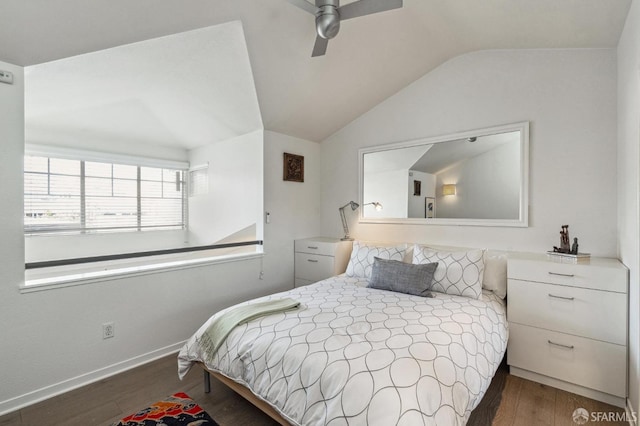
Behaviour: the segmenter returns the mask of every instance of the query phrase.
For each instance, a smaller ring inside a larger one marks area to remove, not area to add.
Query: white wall
[[[428,242],[436,244],[462,246],[485,246],[497,249],[529,251],[544,251],[559,243],[558,234],[561,225],[569,223],[571,236],[579,237],[581,249],[596,255],[617,256],[615,203],[616,195],[616,53],[613,49],[554,50],[481,51],[454,58],[380,104],[326,140],[322,144],[323,186],[323,233],[328,236],[340,236],[340,221],[332,210],[358,194],[358,148],[440,135],[530,120],[530,226],[526,228],[457,227],[453,226],[360,224],[352,230],[357,239]]]
[[[620,258],[630,268],[629,319],[629,399],[632,408],[637,412],[640,408],[640,331],[640,293],[638,288],[640,267],[639,254],[640,233],[638,204],[640,157],[639,153],[640,137],[640,3],[632,2],[624,30],[619,43],[618,50],[618,141],[617,175],[619,191],[618,202],[618,247]]]
[[[22,354],[16,348],[21,332],[24,328],[22,322],[29,312],[23,311],[23,306],[15,302],[19,298],[18,287],[24,279],[23,269],[24,261],[24,236],[22,230],[23,196],[22,174],[24,145],[24,101],[23,90],[24,80],[23,69],[0,61],[0,69],[12,72],[14,76],[14,85],[0,84],[0,148],[0,178],[3,182],[2,189],[3,201],[0,205],[0,256],[2,262],[0,269],[0,317],[4,325],[0,332],[0,352],[4,361],[0,367],[2,384],[0,388],[0,401],[16,395],[11,393],[13,385],[21,379],[11,373],[18,369]],[[27,364],[23,364],[23,374],[29,375]],[[36,310],[35,315],[40,315]]]
[[[320,145],[316,143],[270,131],[265,131],[264,150],[264,181],[265,185],[264,196],[264,211],[270,213],[270,223],[265,225],[265,273],[268,272],[272,278],[293,287],[293,269],[294,255],[293,240],[321,235],[320,216],[321,207],[320,190],[321,186]],[[283,181],[283,156],[284,152],[304,156],[304,182]],[[338,216],[337,206],[336,211],[332,213]]]
[[[450,218],[510,219],[515,220],[519,219],[520,201],[520,188],[518,178],[521,174],[519,162],[512,160],[520,156],[520,141],[516,143],[506,143],[482,154],[468,159],[449,168],[437,175],[438,180],[437,217]],[[442,196],[442,184],[456,184],[456,196]]]
[[[403,218],[407,217],[408,201],[407,181],[408,173],[408,169],[399,169],[397,170],[385,170],[381,171],[367,172],[365,180],[367,183],[364,188],[363,195],[363,203],[378,202],[383,205],[383,210],[377,212],[373,206],[361,207],[365,209],[366,217],[386,217]],[[354,217],[358,217],[358,214],[345,211],[348,216],[347,219]],[[357,197],[341,203],[339,207],[345,204],[351,200],[357,201]]]
[[[194,166],[208,163],[209,185],[207,194],[189,197],[189,241],[191,245],[200,245],[213,244],[248,227],[259,225],[258,235],[254,235],[252,239],[262,239],[263,175],[263,131],[261,130],[231,139],[206,145],[189,151],[189,163]]]
[[[0,175],[3,183],[3,202],[0,206],[0,259],[0,321],[5,325],[0,333],[0,382],[0,413],[7,412],[175,350],[215,311],[240,301],[293,287],[293,239],[319,234],[319,147],[315,144],[271,133],[266,134],[264,182],[265,207],[272,213],[272,224],[265,226],[265,254],[263,258],[187,269],[25,294],[20,293],[18,288],[24,278],[24,240],[22,227],[23,99],[23,69],[0,62],[0,69],[14,72],[15,85],[0,84]],[[306,171],[305,184],[282,183],[282,149],[295,150],[305,155]],[[102,322],[115,321],[115,339],[102,340]],[[261,269],[265,279],[259,279]]]

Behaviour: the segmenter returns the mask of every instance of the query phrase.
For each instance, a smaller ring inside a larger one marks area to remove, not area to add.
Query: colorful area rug
[[[218,426],[218,424],[197,404],[185,393],[177,393],[161,401],[156,402],[134,414],[128,416],[113,424],[113,426]]]

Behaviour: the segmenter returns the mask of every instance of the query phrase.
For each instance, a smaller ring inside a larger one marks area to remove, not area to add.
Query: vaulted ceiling
[[[321,141],[385,99],[452,57],[471,51],[487,49],[558,48],[614,48],[617,44],[632,0],[405,0],[404,8],[343,22],[340,34],[331,42],[326,56],[315,58],[310,56],[315,36],[314,17],[284,0],[26,0],[1,0],[0,5],[0,61],[27,66],[184,31],[237,20],[242,22],[263,122],[266,129],[314,141]],[[170,64],[164,72],[183,73],[180,64]]]

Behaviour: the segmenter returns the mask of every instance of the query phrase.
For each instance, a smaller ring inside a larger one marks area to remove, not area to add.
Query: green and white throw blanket
[[[237,306],[225,312],[213,320],[203,334],[199,337],[198,342],[205,351],[210,359],[212,359],[220,346],[224,341],[232,330],[239,325],[267,315],[284,312],[298,308],[300,304],[299,302],[290,298],[284,298],[282,299],[270,300]]]

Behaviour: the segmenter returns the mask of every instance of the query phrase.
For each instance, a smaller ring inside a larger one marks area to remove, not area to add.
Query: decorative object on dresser
[[[295,287],[307,285],[345,272],[346,268],[352,248],[352,242],[340,240],[335,238],[317,237],[295,240]]]
[[[284,153],[283,164],[283,180],[286,181],[300,182],[304,182],[304,156],[287,153]]]
[[[510,336],[508,347],[508,362],[511,374],[611,404],[624,407],[627,390],[627,335],[628,269],[616,259],[591,257],[589,264],[563,264],[550,261],[542,254],[510,254],[508,261],[508,313]]]
[[[562,225],[560,233],[560,247],[553,246],[553,252],[556,253],[569,254],[578,255],[578,239],[574,238],[573,244],[570,246],[569,230],[568,232],[569,225]]]
[[[554,246],[552,251],[547,251],[547,259],[559,263],[570,263],[574,264],[581,263],[588,263],[590,260],[590,253],[579,253],[578,248],[579,247],[578,238],[574,238],[572,246],[569,246],[569,230],[568,232],[569,225],[562,225],[560,233],[560,247]]]

